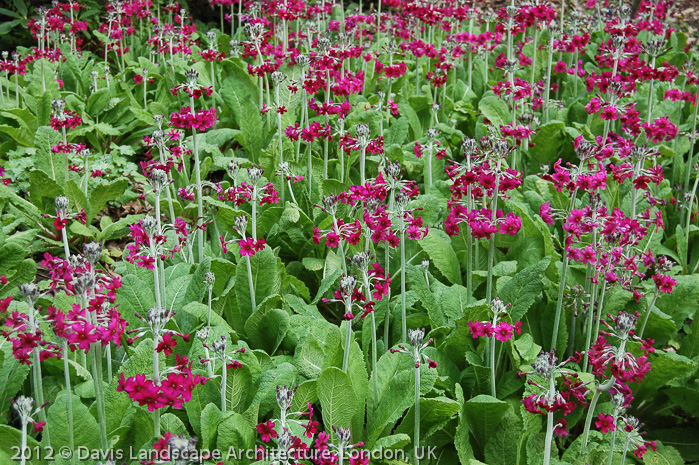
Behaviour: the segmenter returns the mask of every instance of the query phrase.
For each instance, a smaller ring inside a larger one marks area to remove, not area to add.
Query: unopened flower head
[[[230,177],[234,180],[235,180],[240,170],[240,164],[237,162],[232,160],[227,166],[227,171]]]
[[[18,286],[20,294],[30,307],[34,307],[35,303],[36,303],[40,296],[40,291],[38,286],[34,283],[23,283]]]
[[[350,264],[357,269],[362,273],[368,272],[369,266],[373,257],[372,253],[365,251],[360,251],[353,255],[350,259]]]
[[[151,184],[155,193],[159,195],[162,191],[165,186],[167,185],[168,179],[167,173],[163,170],[159,169],[153,169],[151,172]]]
[[[341,449],[341,450],[345,450],[352,446],[352,438],[350,429],[346,427],[340,427],[333,425],[332,428],[335,433],[338,442],[337,447]]]
[[[52,102],[52,110],[54,114],[54,115],[61,116],[64,111],[66,102],[64,98],[61,98],[57,99],[53,99]]]
[[[195,335],[202,343],[206,343],[208,339],[210,332],[210,328],[205,326],[200,329],[196,331]]]
[[[285,81],[287,77],[284,73],[277,71],[275,71],[271,73],[271,78],[274,84],[278,85]]]
[[[213,287],[215,282],[215,274],[212,272],[206,272],[204,276],[204,282],[210,290],[214,288]]]
[[[60,217],[60,215],[64,215],[67,211],[69,206],[69,199],[63,196],[59,196],[55,198],[55,206],[56,212]]]
[[[340,286],[343,291],[346,295],[351,295],[356,285],[357,281],[357,277],[353,275],[349,275],[347,276],[343,276],[340,281]]]
[[[429,140],[434,141],[439,135],[439,130],[435,128],[428,128],[426,132],[426,135]]]
[[[248,221],[248,217],[245,215],[239,215],[241,216],[237,216],[234,220],[234,227],[238,232],[239,234],[244,235],[244,234],[247,229]]]
[[[191,86],[196,85],[199,75],[198,71],[195,69],[190,69],[186,71],[185,70],[185,74],[186,84],[187,84]]]
[[[87,259],[90,264],[94,267],[97,263],[101,257],[102,251],[102,245],[98,242],[94,241],[92,242],[83,244],[83,253]]]
[[[276,400],[279,407],[282,412],[288,411],[291,405],[295,391],[295,389],[290,389],[286,385],[282,386],[277,386]]]
[[[264,173],[264,171],[261,167],[257,166],[253,166],[247,169],[248,173],[248,176],[251,182],[251,184],[255,185],[259,182],[262,177]]]
[[[533,372],[542,378],[549,379],[553,376],[554,372],[558,366],[557,363],[558,359],[555,355],[555,350],[551,350],[550,352],[546,352],[542,351],[538,358],[532,363]]]
[[[142,221],[142,225],[149,237],[154,237],[157,233],[157,219],[152,216],[146,216]]]

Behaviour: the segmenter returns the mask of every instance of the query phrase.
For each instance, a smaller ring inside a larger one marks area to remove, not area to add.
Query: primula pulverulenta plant
[[[35,400],[30,397],[21,396],[10,400],[13,409],[18,415],[21,428],[20,464],[25,465],[28,458],[25,453],[27,446],[28,430],[28,426],[32,425],[32,432],[41,433],[46,424],[45,421],[36,421],[35,417],[46,407],[48,403],[37,406]]]
[[[506,343],[514,337],[514,334],[521,334],[522,323],[519,321],[514,322],[514,326],[505,320],[507,313],[507,309],[511,304],[505,305],[498,297],[490,303],[490,310],[492,314],[492,321],[469,321],[467,324],[474,339],[481,337],[486,338],[487,342],[486,351],[489,355],[489,363],[491,371],[491,395],[496,398],[496,365],[495,360],[496,346],[496,342]]]
[[[546,416],[547,420],[546,424],[545,447],[543,462],[544,465],[551,463],[553,440],[553,435],[568,436],[567,423],[565,418],[555,419],[555,412],[559,412],[566,416],[578,407],[587,405],[586,396],[588,391],[584,384],[579,380],[577,372],[563,368],[567,363],[579,361],[579,357],[574,357],[559,363],[554,350],[550,352],[542,352],[532,365],[533,370],[529,372],[523,372],[519,375],[529,375],[527,383],[535,387],[536,391],[525,397],[522,401],[528,413]]]
[[[426,341],[424,340],[425,336],[425,328],[409,330],[409,337],[410,347],[408,348],[399,344],[397,349],[391,349],[390,353],[404,353],[412,356],[415,370],[414,371],[415,375],[414,380],[415,385],[414,390],[415,394],[414,401],[414,435],[412,439],[413,447],[413,459],[415,464],[419,463],[418,457],[424,455],[418,451],[420,444],[420,411],[421,385],[420,368],[422,363],[426,362],[429,368],[437,369],[437,362],[428,358],[424,351],[433,341],[432,337]]]
[[[228,348],[228,343],[224,335],[218,340],[214,341],[209,345],[207,341],[209,334],[209,327],[197,331],[196,336],[202,343],[206,350],[207,357],[211,354],[212,358],[200,359],[202,364],[207,364],[209,372],[214,372],[217,360],[221,362],[220,394],[221,398],[221,411],[226,413],[228,404],[227,397],[227,374],[229,369],[239,369],[243,365],[233,357],[237,354],[246,352],[244,347],[229,351]]]

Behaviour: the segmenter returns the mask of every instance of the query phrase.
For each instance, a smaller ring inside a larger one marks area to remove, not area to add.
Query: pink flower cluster
[[[176,365],[170,373],[160,383],[156,383],[149,379],[143,374],[137,374],[136,376],[127,378],[121,373],[116,392],[126,392],[130,399],[136,402],[141,406],[146,406],[150,412],[167,407],[178,409],[182,408],[185,402],[191,401],[193,389],[200,384],[205,384],[207,378],[201,375],[193,374],[191,369],[192,363],[184,356],[176,355]]]
[[[208,110],[200,110],[193,114],[189,106],[184,106],[179,113],[175,112],[171,113],[171,117],[170,124],[175,127],[183,129],[196,129],[200,131],[204,131],[214,125],[216,121],[216,111],[213,107]]]
[[[505,321],[501,321],[495,325],[488,321],[468,321],[467,325],[474,339],[481,337],[486,338],[495,337],[496,340],[502,342],[506,342],[514,337],[514,334],[521,335],[522,321],[517,321],[514,326]]]

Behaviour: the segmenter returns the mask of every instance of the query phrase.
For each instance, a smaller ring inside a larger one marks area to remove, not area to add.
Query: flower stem
[[[405,248],[405,238],[404,219],[401,217],[401,240],[400,244],[401,264],[401,316],[402,320],[401,323],[402,327],[401,338],[401,342],[405,343],[407,340],[407,325],[406,302],[406,276],[405,269],[406,271]]]
[[[99,343],[93,343],[92,348],[93,352],[92,357],[92,364],[93,378],[95,390],[99,427],[100,429],[100,442],[102,450],[107,450],[108,446],[107,439],[105,410],[104,399],[102,368],[101,357],[101,348]]]
[[[159,337],[156,335],[154,335],[153,346],[153,383],[158,387],[160,383],[159,356],[157,349],[158,344],[159,346]],[[161,434],[160,415],[160,411],[157,407],[153,412],[154,426],[154,438],[160,438]]]
[[[418,452],[420,440],[420,368],[418,363],[416,363],[415,374],[415,386],[414,421],[414,462],[416,465],[419,463],[418,456]]]
[[[616,380],[613,375],[606,383],[597,386],[592,399],[589,405],[584,427],[583,436],[581,443],[581,451],[583,451],[587,445],[589,437],[589,433],[596,405],[602,392],[608,391],[614,384]]]
[[[488,342],[489,345],[491,345],[490,355],[491,375],[491,394],[493,397],[497,397],[496,392],[496,366],[495,361],[496,341],[493,335]]]
[[[203,206],[202,189],[200,163],[197,142],[197,132],[195,128],[192,128],[192,140],[195,165],[195,173],[197,197],[197,227],[198,261],[202,263],[204,255],[204,232],[202,228],[203,214]],[[196,114],[194,108],[194,98],[190,96],[190,100],[192,115]]]
[[[256,301],[255,290],[252,275],[250,256],[246,256],[246,262],[250,295],[252,310],[253,313],[256,309]]]
[[[221,412],[224,413],[227,411],[227,369],[226,364],[224,359],[222,362],[221,389],[220,387],[221,407]]]
[[[25,421],[21,421],[22,426],[21,427],[21,442],[20,461],[20,465],[25,465],[27,456],[29,455],[29,451],[27,449],[27,424]]]
[[[486,288],[486,303],[490,303],[492,296],[493,266],[495,251],[495,235],[491,233],[489,245],[488,270]],[[498,159],[496,172],[495,187],[492,200],[491,201],[491,222],[495,224],[498,197],[499,193],[500,173],[502,164],[502,160]]]
[[[66,261],[68,261],[70,257],[70,253],[68,239],[66,229],[64,226],[61,230],[62,239],[63,243],[65,258]]]
[[[551,458],[553,441],[554,423],[554,414],[552,410],[547,413],[547,427],[545,441],[545,445],[544,458],[543,465],[549,465]],[[555,400],[552,398],[555,394],[555,387],[553,375],[549,379],[549,400],[551,404]]]
[[[70,449],[74,451],[74,424],[73,417],[72,394],[69,365],[69,355],[67,342],[64,338],[62,352],[64,367],[64,374],[67,396],[67,408],[68,432],[68,440]]]
[[[656,286],[653,297],[645,313],[642,325],[638,334],[638,337],[643,338],[644,331],[653,307],[657,300],[659,292]]]
[[[350,347],[352,338],[352,319],[346,321],[347,324],[346,329],[346,333],[345,348],[343,362],[343,372],[348,373],[348,368]],[[347,312],[351,312],[351,303],[345,306],[347,307]]]

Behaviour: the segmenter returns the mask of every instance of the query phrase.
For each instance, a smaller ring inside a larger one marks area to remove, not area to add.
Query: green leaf
[[[250,78],[246,72],[237,76],[230,76],[223,82],[220,95],[224,103],[229,109],[240,129],[239,139],[247,154],[249,159],[254,161],[259,159],[260,153],[263,147],[264,126],[255,99],[247,98],[247,96],[258,95],[257,86]]]
[[[507,465],[514,464],[519,462],[519,451],[518,442],[519,438],[522,433],[522,421],[514,412],[508,412],[503,418],[493,438],[489,440],[486,446],[485,451],[486,462],[493,465],[498,464]]]
[[[202,439],[201,448],[210,450],[215,443],[218,427],[223,418],[223,415],[218,407],[214,404],[210,403],[202,410],[200,422],[201,426],[201,437]]]
[[[270,355],[274,353],[281,343],[289,329],[289,314],[282,310],[274,308],[265,308],[259,307],[247,320],[245,324],[245,333],[248,337],[251,347],[263,349]]]
[[[211,257],[205,257],[203,261],[198,265],[187,288],[184,296],[185,302],[201,302],[207,294],[208,288],[205,282],[205,274],[211,270]]]
[[[10,406],[9,399],[15,396],[19,391],[28,375],[30,370],[29,366],[21,364],[14,358],[11,344],[4,344],[1,349],[0,354],[1,367],[0,368],[0,420],[7,421],[7,415],[10,410]]]
[[[73,423],[75,446],[83,446],[93,450],[100,447],[100,436],[98,424],[96,420],[89,412],[88,408],[83,404],[78,396],[72,395],[73,415]],[[55,401],[49,406],[47,414],[47,422],[50,429],[51,437],[51,444],[57,451],[60,446],[68,444],[68,436],[67,397],[64,393],[57,397]]]
[[[421,440],[426,439],[446,425],[453,416],[457,414],[460,408],[459,402],[445,397],[436,397],[432,398],[420,398],[420,410],[421,414],[420,419]],[[413,404],[407,414],[396,429],[395,433],[411,434],[414,430],[414,423],[415,419],[414,406],[414,398]]]
[[[483,449],[488,441],[495,433],[502,419],[511,407],[508,403],[487,395],[479,395],[467,401],[464,405],[464,412],[474,436],[479,446]]]
[[[492,125],[497,126],[503,125],[511,121],[511,112],[507,103],[498,97],[493,95],[485,97],[479,101],[478,108],[481,113],[490,121]]]
[[[540,163],[554,163],[560,156],[561,149],[565,141],[565,137],[563,131],[565,127],[565,123],[558,121],[552,121],[541,126],[532,140],[532,144],[529,149],[530,156]]]
[[[272,250],[268,245],[262,250],[249,258],[250,262],[256,300],[258,304],[264,299],[279,292],[281,285],[281,278],[277,272],[276,268],[277,260]],[[255,310],[251,305],[250,290],[248,283],[248,270],[245,262],[248,257],[242,257],[239,264],[236,269],[236,293],[238,313],[237,321],[230,322],[232,326],[236,331],[240,332],[244,331],[244,327],[247,320]]]
[[[318,380],[317,391],[322,410],[322,416],[326,431],[330,431],[332,426],[349,427],[352,418],[357,408],[357,402],[350,378],[346,373],[335,367],[329,367],[323,370]],[[332,433],[333,440],[335,440],[334,433]]]
[[[218,433],[216,443],[216,448],[221,451],[227,452],[232,449],[237,451],[238,449],[248,450],[254,447],[255,441],[255,430],[253,426],[247,422],[241,414],[234,412],[226,412],[223,419],[218,426]]]
[[[50,147],[59,143],[61,139],[58,133],[49,126],[41,126],[37,131],[35,138],[36,153],[34,166],[48,175],[49,178],[63,185],[65,178],[64,171],[65,169],[65,156],[61,153],[53,153]]]
[[[458,259],[454,250],[451,245],[451,241],[443,231],[439,231],[431,228],[427,235],[422,239],[418,243],[428,256],[437,269],[453,284],[461,284],[461,274]]]
[[[697,368],[697,362],[672,352],[659,351],[655,351],[649,358],[652,368],[638,385],[638,387],[635,393],[637,398],[642,398],[643,396],[655,391],[664,386],[671,385],[672,381],[695,372]]]
[[[369,381],[370,386],[377,384],[378,399],[375,395],[373,388],[369,389],[368,411],[373,413],[367,418],[367,446],[371,448],[386,428],[390,428],[414,402],[414,390],[415,382],[414,367],[412,370],[400,360],[408,358],[387,352],[379,359],[376,370]]]
[[[88,220],[90,220],[106,206],[108,202],[115,200],[125,192],[128,187],[128,180],[122,179],[109,184],[101,184],[95,187],[90,194],[90,203],[91,209],[88,213]]]
[[[458,421],[454,439],[454,443],[461,465],[468,465],[471,459],[474,459],[473,449],[470,442],[470,429],[466,412],[466,404],[464,400],[463,389],[460,384],[456,383],[456,397],[461,406],[458,415]]]
[[[302,375],[310,379],[317,378],[320,374],[322,368],[324,356],[324,349],[321,342],[310,332],[300,347],[297,347],[294,358],[294,362]]]
[[[672,447],[663,445],[662,443],[658,443],[655,452],[649,449],[643,456],[643,465],[683,465],[686,463],[677,450]]]
[[[551,257],[546,257],[537,263],[521,271],[505,284],[499,294],[499,298],[506,304],[512,304],[508,312],[513,320],[520,320],[526,313],[541,293],[543,288],[543,283],[541,277],[551,261]]]
[[[21,431],[10,426],[6,425],[0,425],[0,451],[4,452],[11,457],[17,457],[17,452],[21,446]],[[41,445],[30,435],[27,435],[27,446],[33,450]],[[39,465],[42,463],[35,456],[27,460],[26,465]],[[8,461],[4,463],[19,463]]]
[[[207,407],[220,402],[220,394],[214,382],[210,381],[202,385],[197,386],[192,392],[192,399],[184,404],[190,424],[197,436],[201,436],[202,430],[206,427],[205,423],[199,423],[203,416],[203,412]]]

